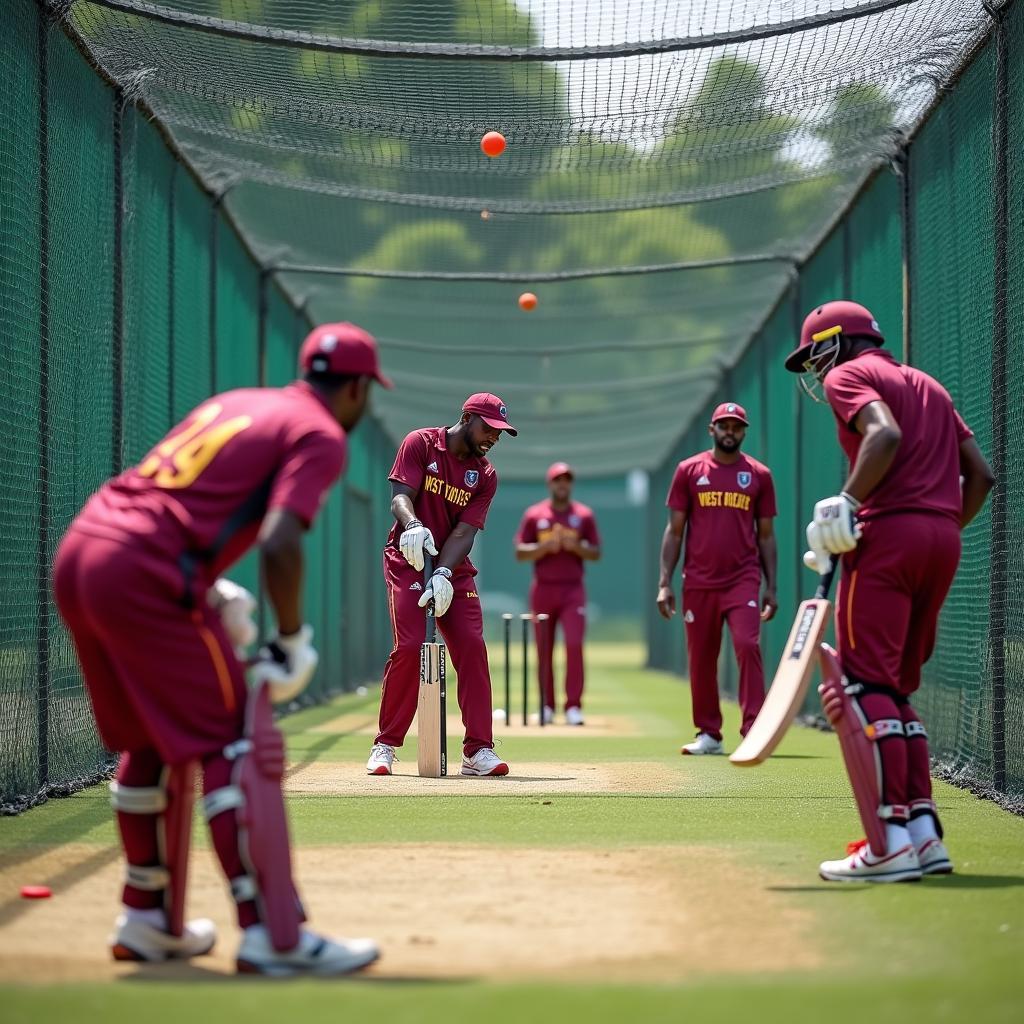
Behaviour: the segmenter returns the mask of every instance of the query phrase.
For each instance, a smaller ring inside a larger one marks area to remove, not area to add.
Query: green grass
[[[679,758],[678,742],[690,734],[686,687],[674,676],[640,670],[637,646],[592,647],[587,702],[590,713],[630,720],[637,735],[605,737],[584,730],[570,738],[538,733],[518,738],[514,729],[499,749],[515,768],[533,762],[553,763],[566,778],[587,762],[649,761],[669,783],[655,794],[517,794],[512,779],[504,796],[391,797],[383,779],[379,797],[294,797],[290,808],[296,842],[304,845],[438,842],[562,848],[630,848],[652,844],[713,847],[757,871],[785,906],[810,915],[814,939],[827,954],[826,968],[764,976],[722,975],[684,984],[645,985],[499,984],[489,982],[360,980],[335,983],[273,983],[231,980],[192,985],[159,982],[52,986],[46,989],[12,986],[0,989],[0,1021],[129,1020],[145,1017],[147,1024],[189,1018],[309,1022],[382,1016],[396,1022],[474,1015],[493,1023],[583,1015],[590,1020],[735,1020],[753,1013],[760,1022],[821,1021],[1018,1020],[1024,1000],[1024,821],[952,787],[937,784],[936,794],[959,873],[909,886],[832,886],[819,882],[814,868],[859,833],[833,736],[797,728],[790,732],[778,756],[760,769],[739,770],[723,759]],[[0,849],[25,853],[66,840],[109,845],[114,839],[105,790],[100,787],[0,823]],[[284,721],[291,755],[358,771],[369,747],[366,735],[309,732],[345,712],[368,722],[376,716],[376,693],[297,713]],[[736,924],[736,942],[722,951],[723,961],[742,964],[745,946],[757,944],[757,921],[745,921],[743,907],[725,898],[721,912]],[[737,709],[727,706],[726,742],[736,742]],[[416,760],[413,742],[401,752],[406,763]]]

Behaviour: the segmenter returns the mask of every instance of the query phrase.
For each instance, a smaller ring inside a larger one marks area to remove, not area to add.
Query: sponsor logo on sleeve
[[[465,474],[465,483],[467,487],[472,488],[477,485],[479,478],[479,470],[467,470]]]
[[[749,471],[739,471],[737,474],[737,482],[740,487],[745,489],[751,485],[752,475]]]
[[[684,621],[687,623],[692,623],[696,620],[694,614],[691,610],[686,610],[684,617]]]

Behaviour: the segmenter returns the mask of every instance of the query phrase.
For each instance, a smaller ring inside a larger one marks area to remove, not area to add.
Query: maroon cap
[[[330,374],[372,377],[385,388],[391,389],[394,385],[380,370],[377,346],[374,337],[360,327],[348,322],[322,324],[312,330],[303,343],[300,352],[300,365],[303,370]]]
[[[737,419],[745,425],[749,426],[749,421],[746,413],[743,407],[735,403],[728,402],[717,405],[710,422],[715,423],[722,419],[731,418]]]
[[[575,474],[571,466],[563,460],[552,464],[548,469],[546,475],[546,479],[548,483],[560,476],[567,475],[574,480]]]
[[[462,408],[463,412],[467,412],[478,415],[492,428],[506,431],[512,436],[517,436],[518,431],[507,422],[507,409],[503,401],[496,395],[489,393],[476,393],[467,398]]]
[[[815,342],[824,340],[829,336],[840,333],[852,337],[869,337],[884,341],[878,324],[870,311],[863,306],[848,300],[835,300],[820,306],[807,315],[802,326],[799,347],[788,355],[785,362],[786,369],[795,372],[802,372],[811,347]]]

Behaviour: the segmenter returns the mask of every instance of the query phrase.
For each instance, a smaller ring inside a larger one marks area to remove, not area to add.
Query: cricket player
[[[458,699],[465,729],[461,774],[468,776],[505,776],[510,769],[493,751],[491,688],[480,603],[475,582],[476,569],[468,557],[478,530],[484,529],[487,513],[497,488],[497,474],[486,456],[505,432],[516,437],[517,431],[508,423],[505,402],[491,393],[476,393],[465,401],[458,424],[414,430],[402,441],[389,477],[392,487],[391,509],[395,520],[384,551],[384,572],[395,643],[385,668],[378,731],[366,768],[368,775],[391,775],[396,747],[401,747],[415,716],[418,701],[420,650],[425,638],[427,605],[433,600],[434,614],[458,676]],[[424,580],[424,552],[436,557],[430,580]]]
[[[305,919],[292,879],[281,783],[285,755],[283,738],[272,724],[268,694],[262,685],[249,694],[236,647],[254,637],[251,596],[218,577],[258,542],[268,598],[278,629],[265,648],[261,676],[273,697],[290,699],[308,684],[318,660],[300,605],[303,570],[302,539],[346,461],[347,435],[365,411],[371,381],[391,387],[380,371],[375,339],[355,325],[336,322],[312,330],[300,350],[303,378],[283,388],[246,388],[215,395],[188,415],[135,467],[108,482],[90,499],[62,539],[52,572],[56,605],[72,636],[103,742],[121,754],[111,795],[126,862],[123,908],[111,941],[115,959],[156,962],[205,954],[215,943],[214,926],[209,920],[182,921],[195,770],[202,770],[203,805],[217,857],[228,880],[243,934],[237,957],[238,971],[271,975],[349,973],[377,959],[377,947],[369,940],[332,941],[300,926]]]
[[[836,555],[842,558],[835,619],[843,686],[822,691],[827,715],[837,723],[844,713],[856,715],[864,727],[856,732],[877,778],[872,799],[857,799],[863,822],[877,815],[884,822],[885,852],[873,850],[866,841],[851,845],[846,858],[822,863],[820,873],[825,880],[893,882],[953,871],[932,797],[927,734],[909,700],[920,684],[921,670],[933,651],[939,613],[956,571],[961,551],[960,532],[980,510],[994,482],[992,471],[945,389],[926,373],[900,363],[888,352],[878,323],[866,308],[850,301],[832,301],[810,312],[803,323],[799,347],[786,358],[786,369],[803,374],[804,389],[815,398],[821,389],[836,418],[839,440],[852,468],[841,492],[817,502],[807,534],[810,549],[804,560],[820,573]]]
[[[739,700],[742,714],[741,735],[746,734],[762,706],[765,690],[759,631],[762,622],[771,620],[776,611],[777,550],[772,521],[776,514],[775,489],[769,468],[740,452],[749,423],[745,410],[736,403],[726,402],[716,407],[708,429],[714,447],[680,462],[675,472],[666,503],[670,511],[662,543],[657,607],[666,620],[676,614],[672,577],[685,538],[682,603],[688,653],[691,693],[696,739],[680,748],[683,755],[723,754],[717,667],[724,622],[728,624],[739,669]],[[759,593],[763,573],[765,584],[763,597]]]
[[[545,723],[553,722],[555,699],[552,661],[556,626],[561,623],[566,650],[565,723],[574,726],[583,726],[582,700],[584,685],[583,641],[585,628],[586,596],[584,585],[584,562],[600,559],[600,539],[594,514],[589,507],[571,498],[575,474],[566,462],[556,462],[548,468],[546,476],[549,498],[530,506],[524,514],[516,536],[516,559],[534,563],[534,576],[529,595],[529,605],[533,615],[548,614],[547,622],[534,622],[543,705],[542,712]]]

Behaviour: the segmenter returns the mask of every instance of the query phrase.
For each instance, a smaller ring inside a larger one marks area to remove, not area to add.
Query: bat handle
[[[815,592],[815,598],[819,600],[823,600],[827,598],[831,589],[835,574],[839,564],[837,558],[833,557],[830,560],[830,565],[827,571],[820,575],[819,584]]]
[[[427,617],[426,628],[426,635],[425,642],[430,643],[435,642],[436,636],[436,621],[434,609],[434,603],[431,599],[426,608]],[[434,565],[432,556],[424,552],[424,586],[427,586],[433,574]]]

